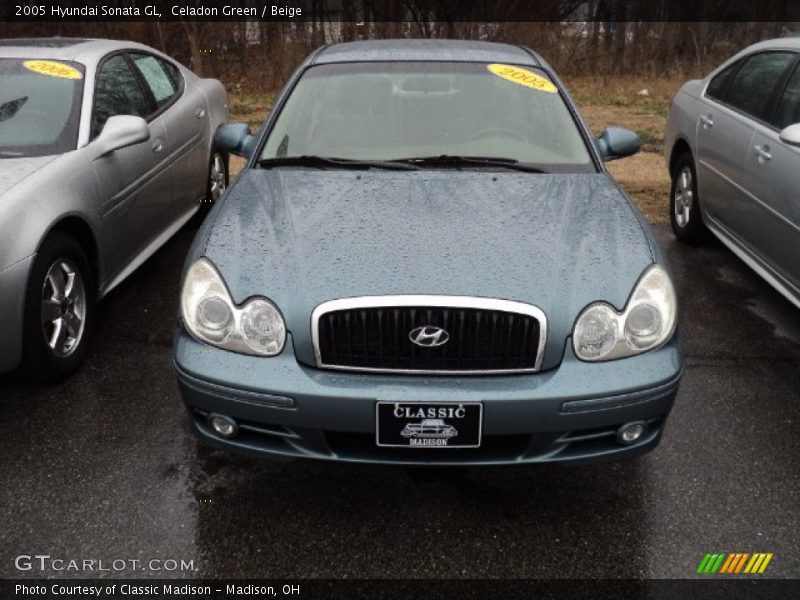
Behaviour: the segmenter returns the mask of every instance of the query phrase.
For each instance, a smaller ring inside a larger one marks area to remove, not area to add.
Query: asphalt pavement
[[[662,441],[655,451],[632,461],[576,467],[545,466],[449,470],[346,465],[305,461],[271,462],[198,447],[188,425],[172,371],[170,346],[177,305],[180,268],[198,223],[192,223],[99,305],[96,335],[86,366],[70,380],[52,387],[28,385],[6,375],[0,382],[0,577],[112,576],[139,577],[691,577],[706,552],[774,552],[765,576],[800,578],[800,313],[717,242],[692,250],[676,243],[666,228],[656,230],[675,272],[680,302],[680,329],[687,358],[686,374]],[[40,554],[67,561],[102,560],[108,571],[39,569],[17,570],[15,557]],[[171,561],[191,561],[193,570],[170,569]],[[126,561],[123,569],[110,568],[113,561]]]

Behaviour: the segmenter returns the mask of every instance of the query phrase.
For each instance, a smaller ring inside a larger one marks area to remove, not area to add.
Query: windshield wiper
[[[414,157],[399,159],[395,162],[404,162],[412,165],[423,166],[445,166],[458,167],[462,166],[477,167],[497,167],[533,173],[547,173],[548,171],[529,163],[523,163],[515,159],[498,157],[467,156],[449,155],[437,155],[439,156]]]
[[[293,156],[268,158],[259,159],[258,165],[263,168],[268,168],[286,166],[312,167],[321,168],[366,169],[374,168],[396,170],[417,170],[416,166],[403,161],[362,160],[310,155]]]

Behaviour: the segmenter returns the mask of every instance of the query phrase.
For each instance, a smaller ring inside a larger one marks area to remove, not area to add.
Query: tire
[[[213,152],[209,160],[207,182],[206,195],[203,205],[207,210],[211,208],[221,196],[224,192],[228,185],[229,179],[229,173],[228,158],[225,154],[218,152]]]
[[[702,219],[697,190],[697,180],[696,171],[692,154],[687,151],[680,155],[675,163],[671,177],[672,181],[670,192],[670,218],[673,231],[678,240],[689,245],[698,245],[707,239],[708,231]]]
[[[26,291],[23,324],[23,358],[20,371],[25,379],[39,384],[63,380],[73,374],[85,360],[94,323],[96,291],[94,277],[86,254],[81,245],[73,238],[61,232],[53,232],[45,239],[36,256],[29,277]]]

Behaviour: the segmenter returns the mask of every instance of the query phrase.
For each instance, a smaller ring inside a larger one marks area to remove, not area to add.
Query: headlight
[[[576,357],[586,361],[603,361],[635,355],[658,347],[670,339],[675,330],[677,317],[675,290],[667,273],[660,265],[652,265],[644,273],[635,287],[623,312],[618,312],[609,304],[602,302],[595,303],[585,308],[576,321],[573,332],[573,344]]]
[[[274,356],[281,352],[285,343],[286,331],[283,319],[277,308],[265,298],[257,297],[251,298],[241,306],[235,306],[220,274],[208,259],[202,258],[192,264],[186,273],[181,296],[181,311],[183,320],[188,331],[199,340],[218,347],[242,353],[269,356]]]

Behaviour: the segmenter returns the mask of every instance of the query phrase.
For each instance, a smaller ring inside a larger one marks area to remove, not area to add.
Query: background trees
[[[692,2],[656,0],[634,4],[625,0],[538,0],[534,5],[522,0],[305,0],[304,20],[261,22],[257,21],[47,22],[0,22],[0,37],[52,36],[79,36],[133,39],[160,49],[202,74],[219,77],[228,84],[251,90],[271,90],[280,85],[301,58],[317,46],[333,42],[392,37],[468,38],[522,44],[535,49],[565,75],[636,75],[656,78],[700,75],[742,47],[759,40],[800,32],[800,23],[771,21],[749,22],[682,21],[704,14],[716,19],[735,18],[730,0],[696,0]],[[763,0],[747,14],[759,17],[762,4],[765,17],[782,18],[781,10],[771,6],[771,0]]]

